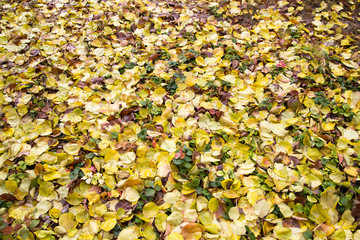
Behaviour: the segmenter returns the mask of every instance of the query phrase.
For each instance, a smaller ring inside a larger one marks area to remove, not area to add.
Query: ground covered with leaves
[[[360,239],[360,146],[359,21],[360,2],[355,0],[343,1],[160,1],[138,0],[132,1],[64,0],[10,1],[0,0],[0,239],[124,240],[147,239],[189,240],[210,239]]]

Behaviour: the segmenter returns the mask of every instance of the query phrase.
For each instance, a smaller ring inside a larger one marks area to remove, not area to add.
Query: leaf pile
[[[0,1],[0,218],[0,239],[120,240],[157,239],[180,240],[223,239],[360,239],[359,221],[360,217],[360,134],[359,34],[359,3],[354,0],[346,1],[154,1],[144,0],[84,1],[62,0],[5,1]]]

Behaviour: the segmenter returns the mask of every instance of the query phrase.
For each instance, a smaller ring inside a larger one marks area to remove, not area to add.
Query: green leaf
[[[96,155],[93,153],[87,153],[89,154],[85,155],[85,158],[91,159]]]
[[[31,229],[36,227],[40,222],[40,220],[36,219],[31,221],[29,226]]]
[[[194,177],[196,178],[192,179],[191,185],[194,187],[196,187],[200,184],[201,180],[199,177]]]
[[[70,174],[70,178],[71,180],[75,180],[78,176],[78,172],[74,171],[73,170]]]
[[[190,169],[192,166],[192,164],[187,162],[183,164],[184,168]]]
[[[156,185],[155,188],[156,191],[160,191],[162,189],[160,185]]]
[[[348,203],[349,202],[347,197],[344,196],[340,198],[339,202],[342,206],[346,206]]]
[[[147,130],[148,129],[144,128],[136,135],[142,140],[145,141],[147,136]]]
[[[184,157],[184,161],[187,162],[191,162],[192,160],[192,158],[187,155]]]
[[[175,165],[182,165],[184,161],[183,159],[174,159],[173,162]]]
[[[118,139],[119,133],[115,132],[111,132],[111,137],[114,139]]]
[[[148,187],[145,191],[145,195],[148,197],[153,197],[154,196],[156,192],[155,189],[149,188]]]
[[[98,144],[102,141],[100,139],[90,138],[90,141],[95,143]]]
[[[313,239],[313,237],[312,232],[308,229],[303,233],[304,237],[304,238],[308,240],[309,239]]]
[[[148,180],[145,184],[146,186],[151,188],[155,188],[155,184],[153,180],[149,181]]]

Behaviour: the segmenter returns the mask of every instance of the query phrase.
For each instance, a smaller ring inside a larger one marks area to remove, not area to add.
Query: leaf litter
[[[359,2],[355,1],[147,1],[75,1],[67,0],[39,1],[2,1],[0,17],[0,79],[0,199],[0,239],[126,240],[145,239],[192,240],[211,239],[359,239],[360,201],[359,169],[360,151],[359,19]]]

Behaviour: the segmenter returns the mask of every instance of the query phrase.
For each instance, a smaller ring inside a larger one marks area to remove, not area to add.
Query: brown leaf
[[[101,124],[101,129],[104,131],[108,131],[108,127],[109,127],[112,125],[108,122]]]
[[[157,191],[155,195],[154,202],[158,205],[162,205],[164,202],[164,194],[165,196],[164,192],[160,191],[158,191],[158,193]]]
[[[40,54],[40,50],[38,49],[33,49],[30,51],[30,55],[35,56],[36,56]]]
[[[76,46],[72,44],[68,44],[66,48],[68,51],[72,51],[76,50]]]
[[[301,107],[301,103],[299,99],[299,97],[295,97],[297,98],[292,98],[287,101],[287,107],[294,111],[295,111],[299,108]]]
[[[200,238],[202,234],[203,230],[203,228],[200,224],[196,223],[189,223],[183,227],[181,231],[182,237],[183,235],[184,240],[196,240]]]
[[[358,202],[355,204],[354,205],[352,209],[352,212],[351,213],[354,218],[360,218],[360,203]]]
[[[318,160],[314,162],[315,163],[311,165],[310,168],[314,168],[318,170],[322,168],[323,164],[322,166],[321,160]]]
[[[209,57],[212,57],[213,55],[213,53],[208,51],[205,51],[202,53]]]
[[[5,193],[3,194],[1,194],[0,197],[1,200],[12,202],[17,200],[17,199],[13,194]]]
[[[289,228],[299,228],[301,227],[299,221],[295,219],[291,218],[286,218],[288,219],[284,219],[283,222],[283,226]]]
[[[88,85],[84,82],[80,81],[77,83],[77,87],[82,88],[86,87]]]
[[[137,28],[137,26],[133,23],[130,28],[133,33]]]
[[[125,122],[134,121],[136,119],[134,113],[132,112],[129,114],[125,115],[122,117],[122,121]]]
[[[141,107],[134,107],[136,108],[123,109],[120,114],[120,118],[121,117],[123,122],[135,121],[135,117],[134,112],[138,112],[140,108]]]
[[[126,40],[129,40],[127,41],[132,40],[136,39],[136,35],[135,37],[133,34],[129,34],[126,36]]]
[[[130,149],[134,149],[138,146],[134,143],[126,142],[120,142],[114,146],[117,151],[118,149],[120,153],[124,153],[128,151]]]
[[[160,55],[157,53],[153,54],[149,57],[149,59],[147,60],[151,61],[157,59]]]
[[[30,154],[30,151],[22,151],[18,153],[16,157],[19,158],[23,156],[26,156]]]
[[[294,156],[289,156],[289,159],[293,162],[294,166],[297,166],[299,163],[300,162],[298,158]]]
[[[37,114],[37,118],[40,119],[46,119],[48,117],[46,113],[41,111],[40,110]]]
[[[126,34],[122,32],[118,33],[116,35],[119,39],[124,40],[126,39]]]
[[[37,163],[35,166],[34,171],[36,175],[37,175],[43,171],[44,169],[43,165],[41,163]]]
[[[334,143],[334,139],[329,135],[324,135],[326,134],[323,135],[321,134],[317,135],[321,138],[322,138],[328,142],[330,142]]]
[[[130,175],[128,172],[124,171],[117,171],[116,173],[116,177],[118,180],[122,180],[127,179]]]
[[[239,65],[239,61],[238,60],[235,60],[231,61],[232,68],[234,68],[234,69]]]
[[[20,229],[22,227],[21,224],[17,224],[15,227],[9,226],[8,226],[1,230],[1,231],[4,235],[8,235],[13,233]]]
[[[104,82],[104,78],[100,77],[94,77],[96,78],[92,78],[91,81],[92,84],[102,84]]]
[[[133,207],[131,203],[127,201],[119,201],[115,206],[116,211],[121,208],[122,208],[127,212],[131,210],[132,210]]]

